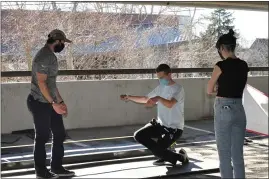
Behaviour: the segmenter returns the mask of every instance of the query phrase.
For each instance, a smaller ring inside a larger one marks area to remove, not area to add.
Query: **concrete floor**
[[[132,126],[127,126],[107,127],[97,128],[83,129],[79,129],[69,130],[68,129],[67,134],[69,138],[68,140],[74,140],[74,141],[78,140],[108,138],[127,136],[133,136],[133,133],[140,128],[144,126],[145,125],[134,125]],[[185,129],[184,130],[183,135],[180,141],[192,140],[196,138],[199,140],[198,136],[214,133],[213,120],[199,120],[195,121],[186,121]],[[1,135],[2,142],[2,147],[18,145],[24,145],[33,144],[33,137],[34,137],[33,133],[25,133],[23,134],[7,134]],[[212,134],[213,138],[215,137]]]
[[[214,129],[212,120],[203,120],[199,121],[187,121],[185,129],[182,137],[179,141],[192,159],[200,159],[205,162],[202,168],[206,168],[211,165],[218,166],[218,158],[216,144],[211,142],[211,143],[205,142],[214,140]],[[104,178],[110,177],[111,178],[118,177],[129,178],[138,173],[137,177],[148,177],[147,173],[151,173],[150,176],[154,176],[153,174],[157,172],[163,174],[167,172],[167,168],[159,168],[152,165],[153,159],[137,162],[125,162],[117,164],[110,164],[110,167],[104,163],[98,167],[84,167],[75,169],[79,179],[80,177],[88,178],[95,178],[99,177]],[[245,146],[245,161],[247,178],[268,178],[268,138],[261,139],[253,137],[253,134],[247,133],[247,135],[253,139],[253,142]],[[69,130],[68,133],[72,141],[73,140],[94,139],[99,138],[103,138],[125,136],[132,136],[133,132],[143,125],[139,125],[137,126],[114,127],[108,128]],[[33,140],[24,135],[2,135],[2,142],[10,140],[15,137],[20,137],[22,139],[12,144],[6,144],[6,146],[32,144]],[[208,175],[203,174],[181,177],[179,178],[219,178],[219,172],[214,174]],[[34,178],[33,174],[16,176],[16,178]],[[191,143],[191,145],[185,145],[185,143]],[[139,169],[131,169],[135,167],[141,168]],[[172,179],[177,177],[167,177]],[[123,171],[115,171],[121,169]],[[2,174],[6,172],[2,172]],[[208,162],[213,161],[215,162]]]
[[[76,150],[83,149],[80,153],[86,152],[102,152],[114,150],[118,150],[118,147],[122,147],[126,148],[128,145],[128,149],[140,149],[142,146],[135,141],[132,136],[135,131],[144,125],[139,125],[135,126],[113,127],[100,128],[86,129],[81,129],[71,130],[67,131],[68,137],[67,142],[78,141],[85,140],[80,142],[65,144],[65,155],[72,155],[72,152]],[[12,162],[19,160],[22,158],[25,160],[32,158],[33,140],[29,134],[22,134],[18,135],[10,134],[8,135],[2,135],[2,141],[12,141],[11,139],[16,137],[21,139],[13,143],[7,143],[2,146],[2,162],[8,161]],[[209,141],[214,140],[213,120],[200,120],[198,121],[187,121],[185,127],[182,137],[177,141],[178,144],[196,142]],[[21,145],[30,145],[27,147],[19,148],[5,149],[5,147],[18,146]],[[122,137],[125,136],[129,136],[129,138],[119,139],[113,139],[116,137]],[[45,148],[47,149],[48,157],[51,149],[49,145]]]
[[[165,166],[156,166],[152,165],[153,160],[143,160],[133,162],[130,158],[130,162],[121,162],[113,164],[108,164],[104,163],[99,166],[91,166],[74,169],[77,175],[78,176],[73,178],[136,178],[151,177],[161,175],[166,175],[165,177],[159,177],[162,178],[167,178],[172,179],[179,178],[179,176],[168,176],[167,175],[182,172],[184,171],[180,164],[176,167],[172,168],[169,164]],[[246,174],[247,178],[268,178],[268,138],[258,139],[260,138],[253,138],[253,142],[245,145],[244,149],[246,170]],[[216,144],[206,144],[201,143],[199,144],[195,144],[191,146],[184,147],[188,154],[190,158],[191,163],[196,164],[186,170],[196,170],[200,168],[205,169],[209,168],[218,167],[218,157],[216,148]],[[212,173],[210,174],[198,174],[186,176],[180,176],[180,178],[220,178],[220,173]],[[36,176],[32,174],[28,175],[22,175],[11,177],[9,178],[33,178]]]
[[[103,164],[99,165],[93,162],[87,166],[83,163],[84,167],[76,167],[79,165],[74,163],[73,167],[76,166],[74,170],[77,176],[72,178],[127,178],[125,177],[132,178],[143,178],[163,176],[184,173],[192,171],[198,171],[212,169],[218,169],[218,162],[217,160],[205,158],[203,155],[192,149],[192,147],[184,147],[190,157],[190,163],[185,165],[181,165],[180,161],[175,167],[168,163],[164,166],[154,166],[153,164],[154,158],[149,156],[145,157],[141,157],[141,160],[135,161],[131,158],[125,162],[117,161],[114,163],[103,162]],[[36,176],[31,174],[25,175],[12,176],[12,178],[33,178]],[[203,146],[201,144],[196,146],[202,150]],[[177,148],[178,151],[181,148]]]

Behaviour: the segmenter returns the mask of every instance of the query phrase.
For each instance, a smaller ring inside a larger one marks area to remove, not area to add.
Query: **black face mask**
[[[64,43],[61,43],[54,46],[54,51],[55,53],[59,53],[60,52],[64,49],[65,45]]]
[[[219,51],[218,49],[218,53],[221,59],[224,60],[225,60],[225,59]]]

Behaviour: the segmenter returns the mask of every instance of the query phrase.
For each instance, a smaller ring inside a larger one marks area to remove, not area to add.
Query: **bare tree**
[[[197,24],[201,23],[201,19],[193,18],[196,14],[196,8],[188,8],[189,16],[183,16],[179,14],[184,10],[180,7],[175,8],[166,6],[149,6],[133,4],[124,4],[96,2],[72,2],[63,4],[54,2],[44,2],[40,3],[36,3],[37,10],[31,10],[27,9],[27,3],[17,3],[15,7],[7,2],[5,6],[10,8],[2,9],[2,43],[8,48],[2,55],[2,69],[9,70],[30,70],[32,58],[39,48],[43,46],[47,38],[48,32],[56,28],[63,30],[74,43],[67,46],[64,52],[59,55],[59,64],[61,69],[70,69],[137,68],[154,68],[161,63],[167,63],[174,68],[205,67],[211,67],[219,58],[213,46],[204,50],[203,41],[197,37],[193,30]],[[88,76],[78,77],[78,79],[131,78],[141,78],[141,75],[106,75],[104,76]],[[70,79],[70,77],[61,77],[61,79]]]
[[[57,11],[58,9],[55,1],[52,1],[51,3],[54,11]]]
[[[74,4],[72,10],[72,12],[76,12],[77,10],[78,2],[73,2]]]

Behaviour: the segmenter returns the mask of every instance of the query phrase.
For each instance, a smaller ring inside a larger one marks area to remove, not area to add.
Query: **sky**
[[[241,45],[245,47],[249,47],[253,43],[256,38],[268,38],[268,12],[257,11],[235,10],[229,10],[229,12],[232,12],[235,19],[234,23],[235,27],[239,32],[242,39],[239,39]],[[170,8],[169,6],[168,10],[163,11],[163,14],[170,14],[176,12],[180,15],[193,15],[193,8],[186,8],[174,7]],[[215,9],[197,8],[195,13],[194,20],[202,16],[200,15],[209,15]],[[57,5],[62,10],[69,10],[72,8],[73,4],[69,2],[58,2]],[[77,7],[82,11],[88,10],[94,8],[94,5],[89,3],[82,3]],[[44,6],[39,2],[28,2],[27,9],[36,9]],[[204,26],[196,26],[196,33],[198,34],[206,29],[206,25]],[[153,11],[157,13],[166,8],[167,7],[154,6]],[[14,7],[17,5],[12,3],[4,4],[2,1],[2,8],[10,7]],[[142,8],[142,12],[143,11],[147,13],[151,11],[151,6],[146,6],[146,8]],[[122,7],[119,3],[117,7]],[[52,6],[49,3],[48,6]],[[111,6],[114,7],[114,5]]]
[[[239,30],[240,35],[243,39],[243,42],[247,44],[243,44],[241,45],[248,47],[253,43],[256,38],[267,38],[268,40],[268,12],[255,11],[235,10],[229,10],[229,12],[232,12],[235,19],[234,22],[235,28]],[[210,9],[207,9],[196,13],[197,17],[201,16],[203,14],[209,14],[214,10]],[[199,30],[204,30],[205,28],[204,27]]]
[[[238,28],[243,37],[251,41],[253,41],[257,38],[267,38],[268,40],[268,12],[264,12],[244,11],[237,11],[233,14],[235,14],[235,24]]]

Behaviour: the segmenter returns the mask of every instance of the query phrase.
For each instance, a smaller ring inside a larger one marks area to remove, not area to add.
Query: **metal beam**
[[[113,75],[132,74],[153,74],[156,72],[155,69],[95,69],[97,70],[91,69],[93,70],[60,70],[58,74],[58,75],[63,76],[83,75],[110,75],[115,74]],[[197,73],[202,72],[200,73],[207,72],[212,72],[214,68],[172,68],[172,72],[175,73]],[[1,77],[27,77],[31,76],[31,71],[2,71],[1,73]],[[269,71],[269,67],[249,67],[251,72],[252,71]]]
[[[125,1],[121,2],[116,2],[119,3],[128,4],[147,5],[153,5],[172,6],[191,7],[211,8],[223,8],[227,9],[244,10],[263,11],[268,11],[268,1],[133,1]]]

